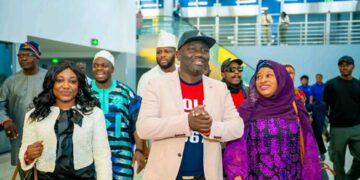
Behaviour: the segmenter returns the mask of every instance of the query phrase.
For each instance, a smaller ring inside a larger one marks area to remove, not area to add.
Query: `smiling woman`
[[[61,109],[69,109],[73,106],[75,105],[75,99],[78,92],[78,88],[79,84],[76,75],[69,67],[58,74],[56,77],[53,89],[54,96],[56,97],[56,101],[55,105],[59,107]]]
[[[269,60],[260,60],[251,82],[249,97],[239,108],[239,112],[245,123],[245,132],[243,138],[234,141],[227,144],[224,155],[224,167],[229,179],[305,179],[314,180],[321,179],[321,171],[319,155],[306,110],[301,100],[295,98],[293,82],[290,76],[283,65]]]
[[[35,108],[26,114],[23,137],[19,155],[21,166],[23,170],[28,170],[36,165],[38,172],[39,179],[64,179],[68,178],[75,179],[111,179],[112,174],[111,167],[110,150],[106,132],[104,114],[97,106],[99,102],[92,96],[84,74],[73,64],[66,62],[62,62],[52,66],[46,75],[43,84],[43,91],[33,100]]]
[[[260,69],[259,70],[256,76],[256,88],[258,92],[261,96],[268,97],[270,97],[274,95],[277,89],[277,82],[274,71],[270,68],[268,67],[264,67]]]

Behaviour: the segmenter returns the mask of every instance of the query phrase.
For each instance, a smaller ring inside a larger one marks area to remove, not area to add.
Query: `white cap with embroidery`
[[[159,36],[156,48],[161,47],[172,47],[176,48],[177,46],[176,38],[175,35],[174,35],[163,30],[161,30]]]
[[[101,57],[107,60],[114,66],[115,66],[114,56],[108,51],[104,50],[102,50],[97,53],[95,55],[93,62],[94,62],[96,58]]]

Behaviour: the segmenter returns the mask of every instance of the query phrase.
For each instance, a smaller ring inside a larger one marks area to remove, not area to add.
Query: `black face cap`
[[[229,67],[232,62],[236,62],[241,66],[243,63],[244,62],[240,59],[232,59],[230,58],[226,60],[222,63],[221,68],[221,72],[225,72],[225,69]]]
[[[178,43],[178,50],[187,43],[194,41],[201,41],[208,45],[209,49],[210,48],[216,43],[216,40],[208,36],[207,36],[198,30],[193,30],[185,32],[184,32],[180,39]]]
[[[352,57],[348,56],[345,56],[341,57],[338,61],[338,66],[339,66],[344,62],[345,62],[349,64],[354,64],[354,61]]]

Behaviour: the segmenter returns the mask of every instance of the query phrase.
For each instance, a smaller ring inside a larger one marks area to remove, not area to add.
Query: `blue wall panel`
[[[279,14],[280,12],[280,2],[276,0],[263,0],[262,3],[262,7],[267,7],[268,9],[268,13],[271,14]]]

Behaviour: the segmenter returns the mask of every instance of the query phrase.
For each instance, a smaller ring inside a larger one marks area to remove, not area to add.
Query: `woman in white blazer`
[[[19,156],[21,166],[23,170],[29,170],[35,166],[38,171],[39,179],[94,179],[107,180],[112,179],[111,156],[105,124],[103,112],[97,107],[98,101],[92,96],[84,75],[74,64],[67,62],[63,62],[52,66],[46,75],[43,84],[43,90],[33,101],[35,108],[28,112],[25,117],[24,130]]]

